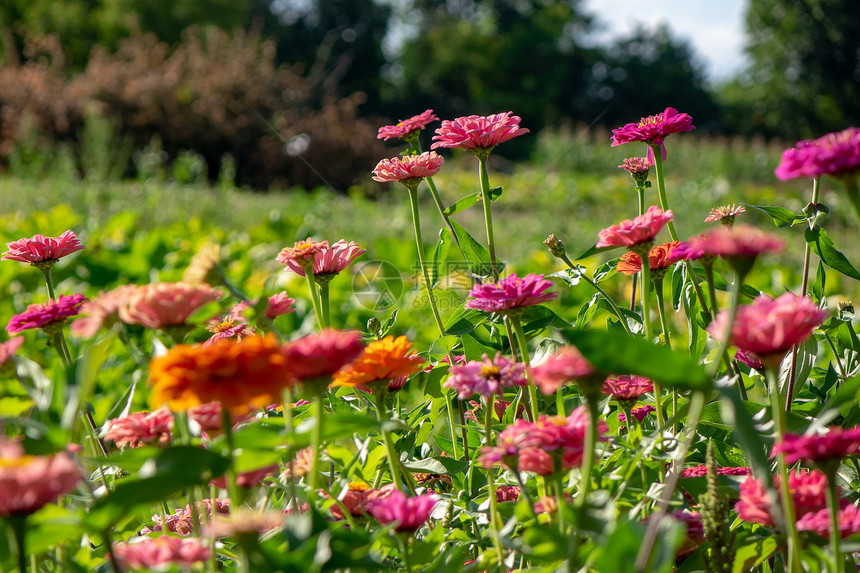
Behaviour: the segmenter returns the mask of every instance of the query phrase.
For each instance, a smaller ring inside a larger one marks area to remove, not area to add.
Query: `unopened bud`
[[[565,255],[566,251],[565,247],[562,241],[555,236],[554,234],[550,234],[544,242],[547,247],[549,251],[554,257],[559,258],[563,257]]]
[[[370,334],[378,334],[382,326],[380,321],[375,317],[371,317],[367,322],[367,329]]]

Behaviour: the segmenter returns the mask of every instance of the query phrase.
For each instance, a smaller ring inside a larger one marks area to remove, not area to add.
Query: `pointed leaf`
[[[573,260],[578,261],[587,258],[599,253],[619,248],[621,248],[616,246],[605,247],[597,248],[596,243],[594,245],[578,256]]]
[[[776,227],[780,228],[785,227],[789,227],[796,223],[806,221],[806,216],[801,214],[797,214],[785,208],[776,206],[762,206],[747,204],[743,204],[744,206],[761,211],[769,215],[772,219]]]
[[[461,226],[455,222],[451,221],[455,233],[460,243],[462,249],[468,260],[466,262],[471,272],[476,276],[485,277],[492,274],[492,264],[489,251],[484,246],[479,243]],[[504,268],[504,264],[496,259],[496,266],[499,273]]]
[[[451,234],[447,228],[442,228],[439,232],[439,240],[434,249],[428,271],[430,284],[431,288],[435,287],[438,281],[440,273],[439,268],[440,263],[444,263],[450,249],[451,242],[450,238]]]
[[[449,216],[460,212],[477,203],[480,199],[480,194],[476,192],[462,198],[446,208],[443,212]]]
[[[860,280],[860,273],[850,263],[843,253],[836,249],[833,242],[828,236],[825,230],[817,226],[813,228],[805,230],[805,237],[807,242],[826,265],[849,277]]]

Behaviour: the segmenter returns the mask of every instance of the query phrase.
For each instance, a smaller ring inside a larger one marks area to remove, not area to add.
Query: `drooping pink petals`
[[[107,422],[107,430],[104,436],[104,441],[113,442],[120,448],[130,447],[135,448],[140,447],[149,442],[157,441],[159,445],[165,445],[170,442],[174,420],[173,416],[167,407],[162,407],[152,412],[141,412],[133,413],[121,418],[112,419]]]
[[[783,153],[779,166],[775,170],[775,175],[782,180],[792,179],[801,177],[814,178],[825,174],[840,177],[860,170],[860,129],[852,126],[842,131],[827,134],[817,139],[799,141],[795,148],[790,148]]]
[[[30,238],[24,238],[5,244],[9,250],[0,255],[0,260],[13,260],[37,265],[39,263],[50,263],[84,248],[73,231],[67,230],[58,237],[53,238],[38,234]]]
[[[545,291],[552,286],[552,282],[537,274],[530,274],[519,279],[516,274],[512,274],[494,283],[475,284],[470,291],[465,306],[472,309],[503,314],[516,312],[527,307],[537,305],[552,300],[557,297],[559,293],[546,293]]]
[[[415,155],[409,155],[381,160],[373,171],[373,180],[380,182],[399,182],[409,187],[417,185],[421,179],[436,175],[444,162],[444,158],[435,152],[431,151]]]
[[[491,149],[499,144],[529,132],[529,130],[519,126],[522,119],[518,116],[514,116],[511,111],[487,116],[472,115],[449,120],[443,120],[441,127],[436,130],[431,148],[435,149],[440,147],[470,149]]]
[[[405,120],[401,120],[395,125],[384,126],[379,128],[378,132],[377,139],[388,140],[394,138],[405,140],[413,138],[430,123],[440,119],[434,114],[432,109],[428,109],[422,113]]]
[[[674,218],[671,210],[664,212],[659,207],[651,206],[645,213],[631,220],[624,220],[620,224],[611,226],[600,231],[597,248],[619,246],[628,248],[652,241],[663,227]]]

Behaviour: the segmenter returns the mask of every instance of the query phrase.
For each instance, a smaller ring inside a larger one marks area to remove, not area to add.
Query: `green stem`
[[[491,532],[499,563],[503,563],[504,557],[500,536],[500,521],[498,513],[496,494],[496,488],[494,478],[494,469],[490,468],[487,472],[491,526]],[[485,414],[485,438],[487,447],[491,447],[493,443],[492,427],[494,410],[494,401],[495,397],[492,394],[487,400]]]
[[[14,535],[16,543],[17,554],[19,573],[27,573],[26,529],[27,527],[26,520],[26,516],[13,516],[6,519],[10,525]]]
[[[309,474],[309,484],[312,498],[316,499],[319,486],[320,460],[322,453],[322,426],[324,414],[323,408],[322,395],[314,397],[312,404],[312,413],[314,420],[311,436],[311,445],[313,452],[312,462]]]
[[[530,366],[530,359],[528,351],[527,342],[520,317],[514,313],[510,315],[512,325],[516,335],[521,351],[522,361],[524,365],[525,363],[528,385],[529,405],[533,420],[538,421],[537,393],[534,382],[529,372]]]
[[[444,336],[445,332],[444,326],[437,308],[429,273],[425,259],[420,224],[417,193],[417,186],[408,187],[414,231],[419,260],[423,275],[425,288],[433,316],[441,335]]]
[[[835,471],[827,471],[828,483],[828,504],[830,512],[830,520],[831,524],[830,531],[831,551],[833,555],[833,564],[832,571],[839,572],[843,570],[840,566],[841,561],[840,550],[840,542],[841,534],[838,517],[839,507],[839,497],[837,488]]]
[[[564,516],[564,503],[565,503],[563,486],[561,473],[558,472],[554,477],[553,482],[557,503],[557,512],[559,532],[563,537],[565,535],[566,526]]]
[[[412,566],[410,558],[409,548],[411,536],[407,537],[404,539],[398,536],[402,546],[403,553],[403,557],[406,573],[412,573]]]
[[[453,413],[453,402],[450,392],[445,392],[444,394],[446,402],[446,408],[451,437],[454,459],[459,459],[458,447],[456,433],[456,428]]]
[[[561,258],[570,268],[577,272],[578,276],[584,280],[600,295],[606,300],[613,310],[614,313],[618,318],[621,325],[627,334],[632,335],[626,319],[612,298],[608,294],[606,291],[590,278],[589,278],[585,272],[578,272],[578,268],[565,253]]]
[[[459,238],[456,233],[449,217],[445,212],[445,208],[442,202],[434,181],[432,177],[426,177],[425,179],[429,187],[436,206],[443,221],[448,228],[458,249],[465,260],[467,259],[466,255],[462,248]],[[422,154],[420,140],[417,138],[410,142],[410,147],[418,154]]]
[[[50,267],[40,268],[45,280],[48,293],[51,300],[55,300],[56,298],[53,284],[52,280],[51,269]]]
[[[71,365],[71,361],[64,348],[62,338],[63,336],[61,331],[60,331],[52,335],[52,344],[59,357],[65,368],[69,368]]]
[[[581,483],[578,500],[578,505],[583,508],[586,503],[587,497],[591,482],[591,475],[594,465],[599,413],[597,399],[590,397],[586,400],[589,413],[589,423],[586,427],[582,466],[581,467]],[[628,425],[630,422],[630,417],[628,417]]]
[[[858,193],[857,178],[853,176],[847,176],[842,178],[843,184],[846,190],[846,192],[858,219],[860,222],[860,193]]]
[[[638,215],[640,216],[644,214],[645,210],[645,189],[644,185],[637,185],[636,189],[638,197]]]
[[[318,288],[315,281],[313,273],[309,268],[305,274],[306,281],[309,289],[309,293],[319,328],[323,330],[323,319],[320,301],[319,300],[319,295]]]
[[[650,317],[650,290],[651,286],[650,269],[649,264],[643,263],[641,266],[641,300],[645,338],[649,343],[653,342],[653,335]],[[657,426],[661,433],[664,423],[664,416],[662,408],[662,386],[654,382],[655,410]],[[645,257],[640,253],[640,260],[647,261],[649,257],[646,251]]]
[[[235,470],[235,451],[232,428],[232,418],[227,408],[222,408],[222,430],[225,436],[225,440],[227,448],[228,467],[225,473],[225,478],[231,505],[231,509],[236,510],[241,506],[242,502],[241,493],[237,484],[237,476]]]
[[[319,286],[320,299],[320,303],[322,315],[322,328],[330,328],[330,318],[329,285],[327,282]]]
[[[487,234],[488,247],[494,280],[497,283],[499,279],[499,274],[495,252],[494,237],[492,221],[489,179],[487,167],[487,156],[479,157],[479,175],[486,230]]]
[[[847,373],[843,365],[839,355],[836,347],[828,332],[824,332],[824,337],[830,348],[840,374],[843,378],[847,378]]]
[[[378,394],[374,393],[378,419],[380,423],[380,431],[386,451],[393,483],[398,490],[403,491],[403,483],[400,460],[389,433],[385,426],[388,419],[384,406],[385,391]],[[410,482],[410,489],[414,492],[414,488]]]
[[[716,317],[718,313],[718,306],[713,268],[713,262],[707,264],[703,264],[708,285],[712,316]]]
[[[655,292],[658,304],[658,312],[665,343],[668,349],[672,349],[669,326],[665,310],[663,287],[663,277],[654,281]],[[676,388],[672,388],[672,416],[675,420],[678,406],[678,393]],[[673,434],[677,433],[677,424],[676,420],[673,424]]]

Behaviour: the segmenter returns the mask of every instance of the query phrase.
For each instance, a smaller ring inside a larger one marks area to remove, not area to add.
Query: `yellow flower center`
[[[500,369],[495,366],[486,365],[482,365],[480,374],[482,378],[500,378]]]
[[[28,455],[24,455],[19,457],[13,458],[0,458],[0,468],[21,468],[26,466],[30,464],[35,458],[35,456]]]

